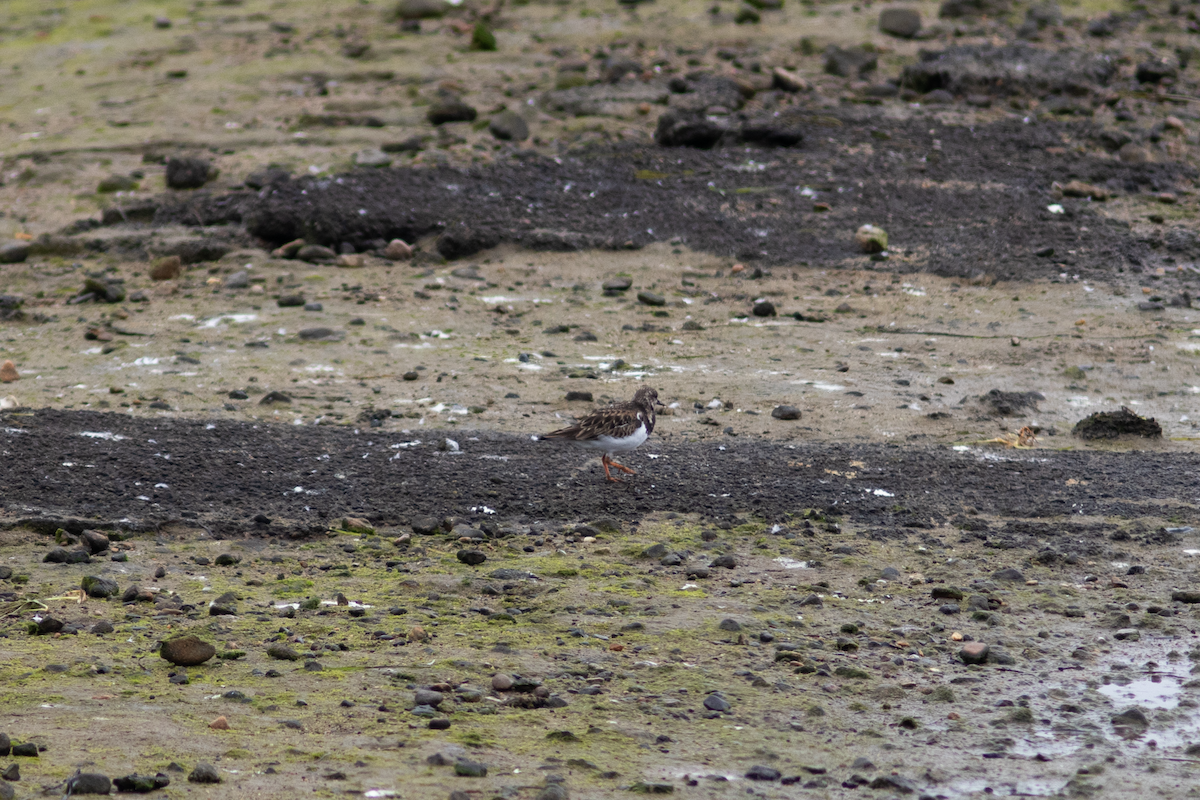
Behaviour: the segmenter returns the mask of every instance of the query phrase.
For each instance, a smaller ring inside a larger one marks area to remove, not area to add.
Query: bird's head
[[[658,394],[656,390],[647,386],[643,386],[637,390],[632,401],[640,405],[651,408],[656,405],[661,406],[665,405],[658,398]]]

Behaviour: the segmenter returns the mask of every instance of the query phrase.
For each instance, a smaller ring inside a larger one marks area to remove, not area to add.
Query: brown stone
[[[1062,195],[1069,197],[1084,197],[1099,201],[1103,201],[1108,199],[1110,195],[1108,190],[1102,187],[1095,186],[1078,180],[1072,180],[1061,187]]]
[[[230,730],[230,725],[226,717],[222,715],[218,717],[211,722],[209,724],[210,729],[219,730]]]
[[[335,263],[337,267],[350,268],[359,268],[365,266],[365,258],[359,254],[342,254],[337,256]]]
[[[271,253],[272,257],[277,258],[285,258],[290,259],[296,257],[300,250],[306,243],[304,239],[296,239],[281,246]]]
[[[170,255],[159,258],[155,261],[150,271],[150,277],[154,280],[158,281],[173,280],[179,278],[182,273],[182,261],[179,255]]]
[[[400,239],[392,239],[383,251],[383,256],[389,260],[396,261],[409,260],[413,254],[411,246]]]
[[[9,383],[17,381],[20,377],[12,360],[6,360],[0,367],[0,382]]]
[[[163,642],[159,652],[161,657],[176,665],[183,666],[195,666],[203,663],[215,655],[216,651],[214,646],[201,640],[192,634]]]
[[[492,688],[497,691],[507,691],[512,688],[514,681],[509,675],[500,673],[492,677]]]
[[[990,646],[981,642],[968,642],[964,644],[959,653],[960,658],[967,664],[982,664],[986,662],[990,651]]]

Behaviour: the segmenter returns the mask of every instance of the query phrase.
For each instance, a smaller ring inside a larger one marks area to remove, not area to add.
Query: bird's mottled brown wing
[[[578,421],[575,425],[546,434],[543,438],[558,438],[582,441],[594,440],[601,436],[610,436],[616,438],[626,437],[634,433],[643,423],[644,411],[633,403],[621,403],[597,410]]]

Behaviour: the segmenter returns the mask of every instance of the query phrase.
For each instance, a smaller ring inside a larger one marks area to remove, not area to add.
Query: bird
[[[632,451],[644,443],[652,432],[656,421],[655,405],[664,405],[658,398],[657,390],[644,385],[636,391],[631,401],[616,403],[596,410],[581,419],[571,426],[553,431],[541,438],[568,440],[586,448],[603,450],[604,454],[601,460],[607,482],[621,482],[610,473],[610,466],[630,475],[636,474],[634,470],[612,460],[613,454]]]

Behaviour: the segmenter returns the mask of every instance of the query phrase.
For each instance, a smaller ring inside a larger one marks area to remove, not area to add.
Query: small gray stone
[[[215,656],[216,648],[193,635],[188,635],[163,642],[160,649],[160,656],[171,663],[181,666],[192,666],[201,664]]]
[[[1143,710],[1136,706],[1128,709],[1111,717],[1112,724],[1116,727],[1126,727],[1145,728],[1149,726],[1149,721]]]
[[[273,643],[267,647],[266,651],[269,657],[277,660],[296,661],[300,659],[300,655],[296,651],[284,644],[280,643]]]
[[[93,555],[102,553],[108,550],[110,545],[110,540],[106,535],[99,531],[89,529],[82,532],[81,538],[90,551]]]
[[[19,263],[23,262],[28,258],[30,251],[30,247],[27,243],[18,241],[0,244],[0,263]]]
[[[300,248],[296,255],[297,259],[311,263],[331,262],[336,260],[337,254],[330,248],[314,244],[307,244]]]
[[[994,572],[992,577],[994,580],[1015,581],[1024,581],[1025,577],[1019,570],[1010,567]]]
[[[648,291],[640,291],[637,295],[638,301],[646,305],[655,306],[666,306],[666,300],[664,296]]]
[[[178,189],[194,189],[200,187],[216,176],[211,164],[207,159],[185,157],[170,157],[166,165],[166,183],[169,188]]]
[[[912,38],[920,31],[922,23],[919,11],[914,8],[887,8],[880,13],[879,22],[879,31],[901,38]]]
[[[440,692],[427,689],[416,689],[414,696],[414,701],[416,705],[427,705],[436,708],[444,701],[444,695]]]
[[[771,782],[781,779],[781,774],[779,770],[763,765],[757,765],[748,770],[745,776],[748,779],[758,781],[767,781]]]
[[[495,116],[489,121],[488,131],[497,139],[504,141],[523,141],[529,137],[529,128],[524,118],[512,111],[506,110]]]
[[[725,618],[719,623],[718,628],[721,630],[731,632],[740,632],[742,629],[742,625],[733,618]]]
[[[776,419],[788,421],[797,420],[801,419],[801,413],[799,409],[791,405],[780,405],[773,409],[771,416]]]
[[[963,662],[967,664],[982,664],[987,662],[990,651],[990,646],[981,642],[966,642],[960,650],[959,655]]]
[[[843,77],[860,78],[877,67],[877,55],[872,52],[868,52],[859,47],[844,49],[831,44],[825,51],[825,72],[829,74]]]
[[[481,763],[464,759],[456,762],[454,768],[455,774],[460,776],[473,777],[485,777],[488,772],[487,766]]]
[[[353,162],[356,166],[372,168],[384,168],[390,166],[393,161],[392,157],[377,148],[366,148],[355,153],[353,157]]]
[[[728,712],[731,708],[731,704],[719,694],[713,693],[704,699],[704,707],[712,711],[721,712]]]
[[[443,17],[451,7],[445,0],[399,0],[395,8],[394,13],[397,18],[403,20],[416,20],[438,18]]]
[[[771,317],[776,316],[776,308],[772,302],[765,300],[760,300],[755,302],[752,308],[752,312],[754,316],[763,317]]]
[[[107,776],[95,773],[81,773],[68,780],[66,788],[68,795],[93,794],[110,794],[112,787],[112,782]]]
[[[469,122],[475,120],[478,112],[475,108],[456,98],[447,98],[435,102],[430,105],[426,114],[427,120],[435,126],[455,122]]]
[[[483,563],[487,560],[486,554],[478,550],[470,550],[464,549],[457,552],[457,559],[463,563],[472,566],[476,566]]]
[[[188,777],[188,781],[192,783],[209,784],[221,783],[222,780],[216,768],[212,765],[204,762],[199,762]]]
[[[96,576],[85,576],[81,582],[81,587],[88,596],[101,599],[110,597],[117,594],[119,590],[118,584],[113,580]]]
[[[242,289],[250,286],[249,273],[245,270],[240,270],[231,274],[225,279],[224,288],[229,289]]]

